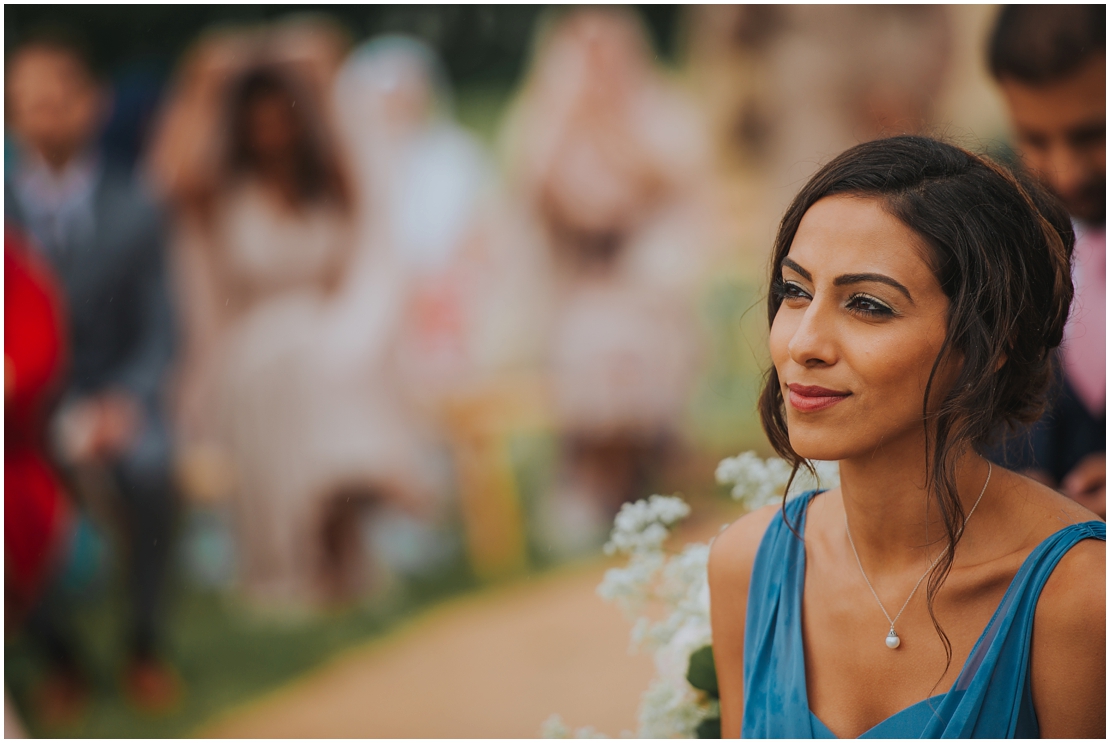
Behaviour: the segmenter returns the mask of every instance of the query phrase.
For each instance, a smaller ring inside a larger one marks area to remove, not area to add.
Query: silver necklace
[[[895,630],[894,626],[915,594],[923,580],[948,551],[948,546],[938,555],[919,579],[896,616],[892,619],[879,598],[864,570],[849,529],[846,510],[845,513],[845,527],[849,541],[861,573],[872,594],[890,625],[890,630],[885,639],[886,646],[891,649],[897,649],[900,644],[900,638]],[[992,466],[988,461],[988,473],[981,492],[972,508],[967,515],[960,530],[961,534],[985,493],[992,473]]]

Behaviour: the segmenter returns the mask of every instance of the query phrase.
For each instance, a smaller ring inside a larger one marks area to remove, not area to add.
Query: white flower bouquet
[[[628,565],[608,570],[597,592],[603,599],[618,604],[633,622],[631,651],[646,650],[653,653],[657,675],[643,695],[639,711],[637,738],[720,738],[720,715],[710,627],[707,570],[710,543],[691,543],[675,554],[664,549],[673,527],[691,513],[689,505],[678,496],[651,495],[648,499],[625,504],[616,518],[609,542],[605,546],[605,553],[628,555]],[[789,481],[791,468],[783,459],[762,459],[751,451],[722,461],[715,470],[718,483],[732,486],[731,495],[751,510],[780,500]],[[836,462],[814,462],[817,481],[803,468],[790,485],[790,496],[818,487],[835,487],[839,480]],[[603,738],[590,726],[572,732],[556,714],[543,725],[542,736],[552,738]],[[667,611],[661,619],[651,621],[644,611],[650,604],[662,604]]]

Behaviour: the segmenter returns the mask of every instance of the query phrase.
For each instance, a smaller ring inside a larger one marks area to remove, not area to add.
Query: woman
[[[349,295],[348,276],[356,213],[317,77],[303,62],[288,61],[263,37],[238,40],[251,54],[219,84],[218,108],[210,113],[220,124],[198,130],[226,134],[208,142],[207,166],[183,185],[195,184],[178,198],[184,208],[176,255],[185,303],[187,350],[181,398],[183,438],[198,454],[193,471],[209,472],[206,481],[234,490],[242,587],[256,603],[277,605],[346,600],[370,587],[362,546],[363,513],[369,504],[386,500],[419,512],[426,495],[411,427],[393,403],[396,393],[365,358],[354,358],[339,345],[352,342],[336,333],[336,304]],[[233,55],[212,53],[216,60]]]
[[[475,138],[451,120],[447,77],[434,53],[420,41],[391,34],[374,39],[354,51],[338,76],[334,92],[335,104],[353,167],[362,217],[350,279],[363,305],[393,294],[393,311],[397,313],[396,372],[412,404],[434,420],[447,400],[474,385],[477,321],[483,298],[497,290],[497,266],[480,265],[479,209],[492,181],[493,167]],[[367,309],[353,302],[344,311],[354,332],[364,333]]]
[[[710,177],[702,120],[690,102],[656,68],[645,30],[635,15],[624,9],[577,9],[558,17],[540,37],[531,71],[505,130],[510,182],[532,229],[535,249],[551,267],[551,308],[546,341],[554,415],[563,436],[563,481],[552,522],[566,521],[562,531],[580,534],[608,522],[621,504],[643,490],[679,437],[702,353],[694,299],[710,242],[704,185]]]
[[[714,543],[709,565],[713,630],[725,735],[757,737],[1104,737],[1105,727],[1105,525],[1080,505],[1028,479],[989,464],[979,453],[994,430],[1036,417],[1051,373],[1051,351],[1060,341],[1072,294],[1069,269],[1074,238],[1065,213],[1041,192],[984,158],[926,138],[898,137],[855,146],[820,170],[796,198],[783,219],[773,253],[770,346],[773,365],[761,398],[761,417],[772,444],[796,468],[809,460],[839,460],[841,486],[753,512],[733,524]]]

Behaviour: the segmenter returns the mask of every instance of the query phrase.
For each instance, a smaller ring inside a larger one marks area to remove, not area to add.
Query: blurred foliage
[[[421,38],[437,51],[457,92],[456,101],[459,121],[491,143],[504,108],[525,71],[538,25],[543,18],[567,6],[521,5],[189,5],[4,5],[4,40],[6,53],[24,37],[46,29],[63,30],[85,46],[96,69],[113,83],[116,95],[114,109],[102,142],[110,156],[129,166],[136,161],[149,133],[148,128],[162,91],[181,55],[201,32],[212,27],[246,25],[300,16],[327,17],[341,25],[354,45],[383,33],[401,33]],[[674,63],[680,7],[671,5],[635,5],[649,30],[658,59],[665,63]],[[5,156],[5,169],[13,160]]]
[[[344,27],[355,42],[383,33],[406,33],[422,38],[441,54],[454,84],[462,86],[478,83],[510,85],[517,81],[527,60],[537,22],[552,6],[536,5],[229,5],[5,5],[5,49],[9,49],[25,34],[41,26],[60,26],[81,35],[98,69],[111,74],[139,60],[167,70],[202,30],[214,25],[234,25],[262,22],[297,14],[327,15]],[[663,59],[671,60],[676,47],[675,32],[678,7],[671,5],[636,6],[651,32],[655,47]]]
[[[687,679],[691,686],[706,693],[715,698],[719,696],[718,685],[712,646],[707,645],[694,652],[690,657]]]
[[[764,450],[767,445],[758,419],[757,404],[765,367],[769,360],[766,351],[766,317],[763,302],[765,296],[751,280],[735,275],[718,275],[702,289],[699,300],[702,328],[706,335],[708,356],[691,400],[690,411],[695,445],[721,455],[731,455],[745,449]]]
[[[719,691],[712,646],[707,645],[694,652],[690,657],[687,676],[687,681],[696,689],[700,690],[713,699],[719,699]],[[720,715],[703,719],[698,725],[695,732],[697,739],[721,739],[721,724]]]

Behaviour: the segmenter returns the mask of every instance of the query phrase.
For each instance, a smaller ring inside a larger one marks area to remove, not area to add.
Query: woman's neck
[[[855,545],[865,565],[883,566],[884,571],[894,571],[934,560],[946,546],[947,540],[935,496],[926,486],[926,462],[923,446],[914,446],[903,452],[885,451],[840,462],[841,491],[844,509]],[[960,456],[956,469],[956,483],[965,519],[983,491],[989,465],[981,456],[969,450]]]

